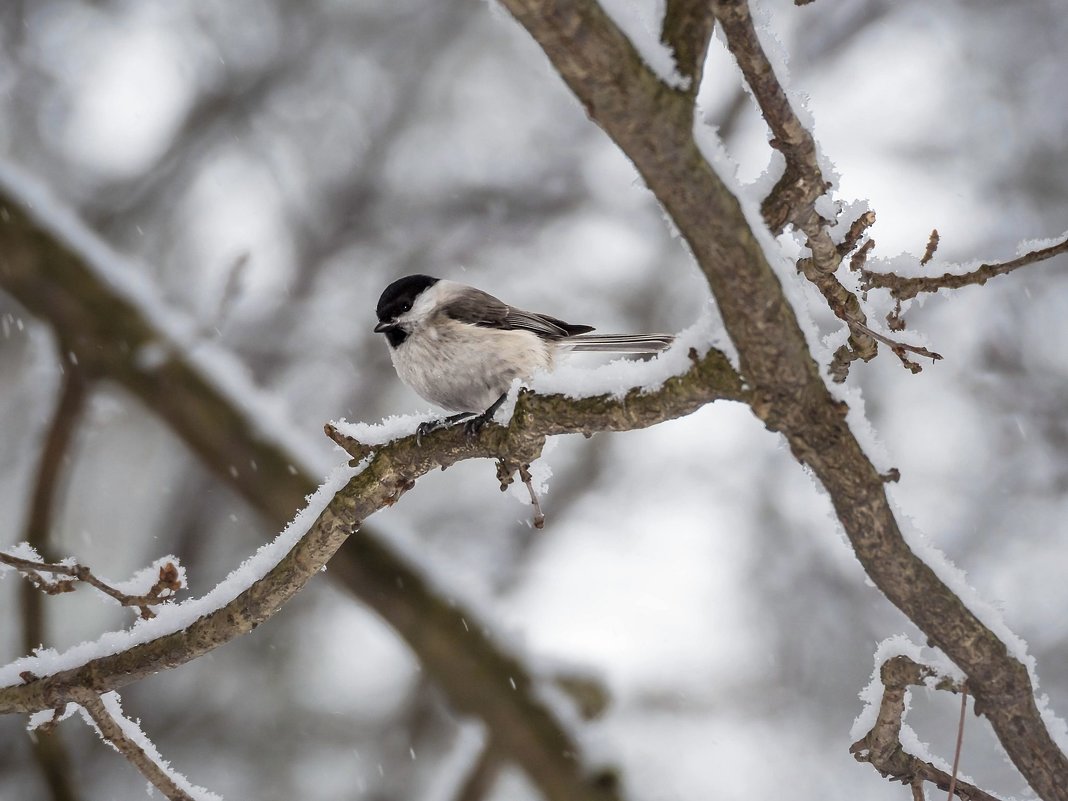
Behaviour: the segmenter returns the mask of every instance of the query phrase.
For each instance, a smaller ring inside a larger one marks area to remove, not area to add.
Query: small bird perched
[[[592,326],[570,324],[556,318],[515,308],[487,293],[467,285],[423,275],[409,275],[387,285],[378,302],[376,332],[386,335],[393,365],[401,379],[424,399],[456,414],[446,419],[420,425],[419,435],[467,419],[466,431],[473,436],[492,418],[515,378],[527,380],[540,370],[552,370],[558,353],[571,351],[652,354],[667,348],[675,338],[670,334],[594,335]]]

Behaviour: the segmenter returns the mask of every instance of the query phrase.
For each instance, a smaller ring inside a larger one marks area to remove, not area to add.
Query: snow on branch
[[[850,332],[847,343],[835,352],[830,368],[831,375],[840,383],[846,379],[850,363],[858,359],[868,361],[877,355],[877,343],[886,344],[910,371],[917,372],[922,368],[905,354],[912,353],[936,360],[942,356],[925,348],[900,342],[873,330],[869,325],[859,300],[835,275],[843,259],[875,217],[870,212],[854,221],[843,247],[833,242],[826,219],[817,211],[817,202],[831,186],[822,173],[815,139],[796,113],[761,44],[747,3],[742,0],[717,0],[711,5],[725,35],[728,48],[734,56],[773,135],[770,143],[785,159],[784,173],[763,202],[761,211],[768,226],[775,233],[780,233],[790,223],[804,234],[811,256],[798,260],[798,270],[817,287],[835,315],[846,323]]]
[[[1007,274],[1022,267],[1038,263],[1068,252],[1068,236],[1060,241],[1050,245],[1034,249],[1008,261],[982,264],[968,272],[960,273],[947,272],[939,276],[904,276],[892,273],[881,273],[865,269],[862,273],[863,287],[867,289],[886,288],[897,301],[908,300],[922,293],[932,293],[944,289],[956,289],[971,285],[982,285],[992,278]]]
[[[114,693],[100,695],[87,689],[74,693],[87,723],[93,727],[103,739],[140,771],[169,801],[221,801],[221,797],[202,788],[191,784],[185,777],[173,769],[161,756],[155,746],[136,722],[130,719],[123,713],[118,695]]]
[[[990,627],[906,541],[884,488],[885,477],[872,463],[846,419],[847,405],[834,397],[822,377],[793,308],[760,242],[768,237],[750,226],[739,198],[713,168],[694,139],[692,108],[684,94],[665,92],[620,31],[593,0],[501,0],[503,4],[537,42],[586,110],[630,159],[684,237],[709,284],[738,357],[739,370],[749,390],[750,406],[767,427],[784,435],[796,460],[808,466],[827,492],[854,552],[873,583],[967,674],[970,688],[1010,757],[1039,796],[1049,801],[1068,801],[1068,760],[1055,742],[1038,709],[1032,680],[1021,654],[1006,647],[1004,626]],[[752,26],[744,0],[719,0],[712,5],[718,20],[746,36]],[[825,190],[814,174],[806,173],[800,197]],[[755,50],[739,51],[739,63],[757,65]],[[814,257],[823,257],[822,242],[816,242]],[[940,571],[947,567],[931,554]]]
[[[325,485],[287,532],[267,549],[278,551],[296,536],[297,540],[283,557],[264,572],[264,566],[243,567],[232,583],[247,586],[224,603],[216,603],[231,587],[222,586],[203,598],[173,607],[176,620],[196,617],[190,623],[153,639],[52,671],[55,660],[41,656],[24,658],[0,671],[0,680],[9,679],[15,670],[25,683],[0,688],[0,713],[35,712],[74,700],[85,687],[100,692],[118,689],[150,674],[183,664],[253,629],[274,614],[309,581],[368,516],[395,503],[425,473],[470,458],[493,458],[513,471],[537,458],[547,436],[564,433],[631,430],[679,417],[717,399],[743,400],[748,396],[736,372],[722,353],[711,348],[703,358],[691,351],[692,367],[684,374],[667,379],[655,392],[637,388],[620,397],[608,395],[579,398],[521,393],[509,425],[487,425],[476,438],[468,436],[462,427],[438,430],[420,438],[414,433],[381,446],[349,445],[361,465],[342,488]],[[270,551],[259,562],[270,560]],[[135,638],[138,628],[128,633]]]
[[[955,772],[948,772],[921,758],[906,751],[902,739],[902,729],[908,706],[907,695],[911,686],[920,686],[957,693],[967,692],[965,686],[953,679],[940,675],[934,668],[918,663],[907,655],[900,654],[885,661],[879,668],[879,678],[883,688],[874,724],[870,731],[851,745],[850,751],[858,762],[868,762],[882,775],[892,781],[899,781],[912,787],[914,798],[924,799],[923,784],[929,782],[944,791],[950,790],[963,801],[1000,801],[996,797],[956,777]]]
[[[54,595],[73,591],[78,582],[88,584],[123,605],[138,608],[142,619],[156,617],[151,607],[169,601],[184,585],[184,572],[174,556],[166,557],[128,581],[126,586],[140,588],[140,592],[130,592],[101,580],[87,566],[70,562],[63,562],[51,564],[10,553],[0,552],[0,565],[6,565],[16,570],[36,588],[45,594]],[[156,580],[145,588],[144,574],[155,574]],[[46,579],[42,574],[67,577],[53,580]]]

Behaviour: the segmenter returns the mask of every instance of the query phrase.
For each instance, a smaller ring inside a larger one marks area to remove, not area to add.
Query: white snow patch
[[[384,445],[394,440],[414,434],[419,424],[442,418],[441,414],[428,411],[409,415],[392,415],[383,419],[378,423],[351,422],[343,418],[331,423],[339,432],[366,445]]]

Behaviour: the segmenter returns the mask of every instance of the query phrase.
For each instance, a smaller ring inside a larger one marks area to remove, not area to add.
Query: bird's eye
[[[402,304],[401,309],[402,313],[405,312],[410,311],[412,307],[412,303],[410,301],[406,301],[406,302]]]

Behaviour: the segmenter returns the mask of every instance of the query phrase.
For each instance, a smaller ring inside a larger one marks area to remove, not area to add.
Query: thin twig
[[[969,273],[961,274],[946,273],[940,276],[905,277],[892,273],[879,273],[866,270],[862,271],[864,285],[865,289],[882,288],[887,289],[896,300],[907,300],[920,294],[936,292],[941,289],[955,289],[970,285],[983,285],[991,278],[1003,275],[1025,266],[1038,263],[1068,252],[1068,237],[1063,241],[1045,248],[1034,250],[1009,261],[997,263],[985,263]]]
[[[0,552],[0,562],[13,567],[26,577],[32,586],[47,594],[60,594],[73,591],[77,582],[87,583],[125,606],[138,607],[142,618],[147,619],[156,615],[149,607],[165,602],[182,587],[179,572],[174,563],[168,562],[159,568],[159,578],[146,594],[130,595],[115,588],[95,576],[87,566],[76,564],[70,565],[39,562]],[[51,581],[44,578],[41,573],[66,576],[70,578]]]
[[[532,483],[532,477],[529,469],[529,465],[520,465],[519,470],[520,478],[528,490],[533,508],[533,525],[535,529],[543,529],[545,522],[545,517],[542,511],[538,497]]]
[[[952,773],[950,783],[948,790],[947,801],[951,801],[956,787],[960,759],[962,747],[968,695],[966,686],[961,693],[961,706],[956,743],[952,768]]]
[[[869,210],[860,215],[851,225],[847,235],[837,247],[838,254],[842,257],[854,249],[868,229],[876,222],[876,215],[874,211]],[[865,242],[865,247],[871,247],[872,246]]]
[[[850,326],[858,329],[875,339],[887,345],[910,371],[916,373],[922,369],[918,364],[909,359],[904,353],[908,352],[934,360],[941,360],[943,356],[924,347],[896,341],[877,332],[858,320],[852,319],[845,320]]]
[[[59,362],[63,365],[63,376],[50,426],[45,434],[22,539],[47,559],[54,559],[51,539],[52,525],[63,468],[83,411],[88,393],[88,384],[82,370],[69,359],[60,344]],[[76,801],[78,796],[70,777],[70,757],[59,731],[34,737],[32,748],[34,758],[51,795],[52,801]],[[46,609],[43,596],[29,581],[20,586],[19,596],[21,611],[23,652],[30,653],[45,642],[46,635]]]
[[[176,784],[170,775],[146,753],[144,749],[125,732],[120,724],[108,710],[99,696],[88,691],[78,702],[96,726],[101,736],[142,773],[142,775],[170,801],[195,801],[195,799]]]
[[[937,229],[933,229],[931,233],[923,256],[920,261],[920,265],[924,266],[932,260],[938,247],[940,239]]]

